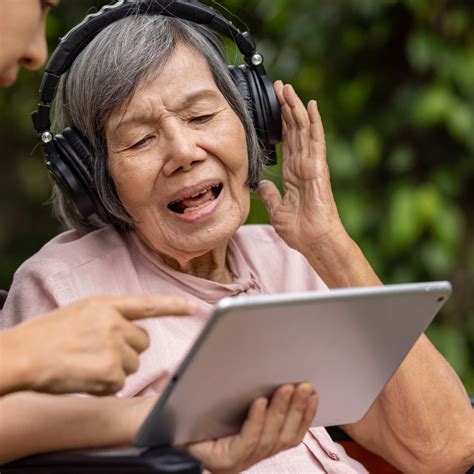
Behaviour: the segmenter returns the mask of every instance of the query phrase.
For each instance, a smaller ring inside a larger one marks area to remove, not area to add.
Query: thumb
[[[109,297],[104,300],[108,303],[122,314],[127,320],[133,320],[160,316],[181,315],[190,315],[195,313],[197,309],[197,304],[181,295],[142,294],[144,295],[138,295],[118,297]]]
[[[268,180],[260,181],[256,192],[265,205],[271,217],[276,208],[281,204],[282,199],[281,195],[278,189],[274,183]]]

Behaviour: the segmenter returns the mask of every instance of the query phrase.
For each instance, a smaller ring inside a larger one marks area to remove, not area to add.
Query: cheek
[[[26,49],[35,38],[37,33],[43,25],[43,13],[42,13],[39,0],[10,0],[11,7],[5,7],[8,12],[4,14],[2,7],[2,18],[0,22],[0,26],[2,33],[1,46],[2,44],[2,53],[13,51],[19,55],[23,54]],[[1,4],[6,0],[0,0]]]
[[[150,203],[154,188],[156,172],[151,164],[135,164],[131,167],[130,163],[125,160],[122,162],[118,161],[109,167],[109,172],[115,185],[119,198],[126,208],[137,206],[141,206]]]
[[[237,118],[233,126],[234,127],[228,127],[218,133],[220,147],[223,151],[223,160],[225,165],[232,175],[236,176],[240,182],[246,182],[248,174],[248,161],[247,142],[244,127]],[[227,137],[223,140],[221,137]]]

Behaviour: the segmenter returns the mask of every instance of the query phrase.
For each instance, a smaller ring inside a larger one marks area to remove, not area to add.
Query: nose
[[[35,33],[32,37],[27,47],[21,60],[22,65],[28,69],[33,70],[39,69],[46,61],[48,53],[47,43],[45,35],[45,21],[42,21],[38,27]]]
[[[193,130],[190,130],[183,125],[177,125],[165,135],[166,142],[165,147],[165,163],[163,167],[163,172],[165,176],[169,176],[178,171],[190,171],[195,164],[206,159],[207,153],[199,144],[199,138]]]

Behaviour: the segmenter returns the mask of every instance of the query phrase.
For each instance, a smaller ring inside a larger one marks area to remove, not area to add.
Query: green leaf
[[[449,110],[456,104],[456,100],[449,89],[440,86],[432,86],[422,93],[418,100],[413,107],[413,117],[415,122],[423,126],[435,124],[444,121],[449,114]]]
[[[437,323],[433,323],[427,330],[427,335],[440,352],[445,356],[459,375],[464,375],[469,373],[469,357],[468,346],[466,338],[462,331],[451,325]]]
[[[354,139],[354,146],[357,152],[359,158],[365,167],[372,168],[379,164],[382,146],[379,136],[375,130],[375,129],[369,126],[365,126],[357,130]]]
[[[395,190],[392,196],[390,203],[388,218],[387,238],[389,242],[388,248],[390,248],[392,252],[396,251],[400,251],[409,247],[414,243],[421,233],[421,226],[418,218],[418,214],[416,194],[416,189],[408,186],[404,186]]]

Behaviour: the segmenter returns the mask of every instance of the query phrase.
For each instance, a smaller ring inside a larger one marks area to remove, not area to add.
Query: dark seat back
[[[8,292],[4,290],[0,290],[0,309],[2,309],[8,294]]]

